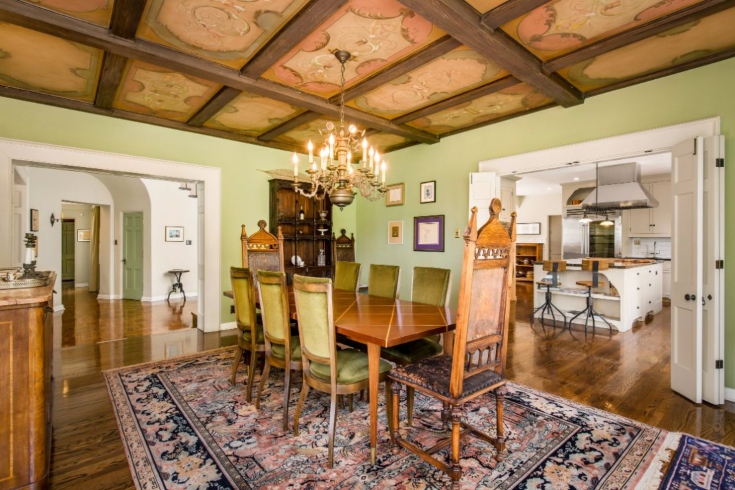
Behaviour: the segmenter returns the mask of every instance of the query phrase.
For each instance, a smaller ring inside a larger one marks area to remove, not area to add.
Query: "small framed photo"
[[[392,184],[387,187],[386,198],[386,206],[395,206],[404,204],[404,183],[397,184]]]
[[[39,230],[39,211],[36,209],[30,209],[30,231],[33,232],[38,232]]]
[[[431,203],[436,202],[436,181],[428,181],[420,183],[420,203]]]
[[[388,244],[403,244],[403,221],[388,221]]]
[[[77,230],[77,241],[80,242],[89,242],[91,238],[91,231],[89,230],[88,230],[81,229]]]
[[[444,252],[444,215],[437,215],[435,216],[423,216],[414,218],[414,251],[425,251]]]
[[[184,227],[178,226],[165,226],[165,242],[184,242]]]

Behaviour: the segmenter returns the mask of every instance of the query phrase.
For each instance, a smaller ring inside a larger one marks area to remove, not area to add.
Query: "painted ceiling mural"
[[[526,84],[522,83],[446,110],[406,123],[409,125],[436,134],[442,134],[532,109],[549,104],[551,100]]]
[[[502,26],[503,30],[541,59],[545,61],[580,48],[597,40],[603,39],[700,2],[702,0],[619,0],[611,1],[589,0],[555,0],[545,5],[537,8],[529,13]]]
[[[373,134],[368,138],[370,143],[373,147],[378,149],[381,153],[385,153],[386,150],[391,147],[404,144],[408,142],[406,138],[396,135],[385,133],[380,133],[378,134]]]
[[[277,137],[276,140],[285,143],[293,144],[303,148],[306,153],[306,142],[311,140],[315,148],[314,152],[315,158],[318,155],[325,138],[320,132],[325,130],[327,122],[333,122],[337,127],[339,123],[337,119],[324,118],[320,118],[297,127]]]
[[[258,136],[290,119],[304,111],[289,104],[246,92],[243,92],[203,125],[212,128],[254,136]]]
[[[215,83],[162,68],[146,63],[138,61],[129,61],[112,106],[118,109],[184,122],[188,120],[193,114],[219,90],[220,86]]]
[[[340,85],[340,63],[331,52],[338,49],[347,50],[355,57],[346,63],[346,86],[351,86],[378,70],[389,66],[426,46],[444,35],[442,31],[395,0],[351,0],[268,70],[262,77],[323,97],[329,97],[338,93]]]
[[[0,84],[28,90],[32,90],[67,98],[89,102],[94,101],[102,54],[99,50],[11,24],[0,22]]]
[[[30,3],[52,10],[89,22],[102,26],[109,27],[113,5],[113,0],[24,0]]]
[[[374,114],[389,118],[396,117],[437,102],[508,74],[498,66],[466,47],[460,47],[409,73],[351,101],[349,105]]]
[[[306,4],[308,0],[148,0],[141,24],[138,29],[137,37],[168,46],[186,51],[197,56],[235,68],[241,68],[255,53],[263,45]]]
[[[605,86],[641,75],[701,58],[735,46],[735,7],[719,13],[610,52],[558,72],[580,89],[586,91]]]
[[[502,4],[508,0],[464,0],[471,6],[480,13],[484,14]]]

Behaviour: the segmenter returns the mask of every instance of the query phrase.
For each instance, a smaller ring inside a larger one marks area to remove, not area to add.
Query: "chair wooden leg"
[[[334,453],[334,438],[336,430],[337,406],[337,396],[335,393],[331,393],[330,397],[331,401],[330,406],[330,417],[328,439],[329,437],[328,452],[328,467],[333,469]]]
[[[407,423],[408,427],[412,427],[413,419],[414,401],[414,397],[415,391],[413,387],[407,387]]]
[[[450,476],[452,480],[452,488],[459,490],[462,473],[460,462],[460,439],[462,412],[461,407],[453,406],[451,410],[451,455]]]
[[[260,380],[258,384],[257,395],[255,402],[256,409],[260,409],[260,401],[262,393],[262,390],[268,377],[270,369],[270,364],[265,359],[262,374]]]
[[[237,371],[239,364],[242,359],[242,349],[238,347],[236,350],[235,356],[233,360],[232,369],[231,380],[231,384],[234,386],[236,383],[236,379]]]
[[[392,418],[393,408],[392,385],[392,381],[386,377],[385,382],[385,393],[386,409],[387,419],[389,430],[392,430],[393,426],[393,416]]]
[[[353,412],[354,411],[353,400],[353,394],[349,394],[348,397],[348,404],[349,412]]]
[[[393,422],[389,425],[389,429],[391,440],[394,446],[394,452],[398,452],[398,441],[400,438],[400,434],[398,433],[399,421],[399,397],[402,384],[395,382],[397,383],[392,383],[391,390],[391,398],[392,402],[388,415]]]
[[[254,381],[254,376],[257,359],[257,352],[249,351],[250,359],[248,373],[246,400],[248,402],[252,402],[252,389]]]
[[[294,416],[294,429],[293,433],[295,437],[299,435],[299,417],[310,388],[305,378],[302,383],[302,387],[301,392]]]
[[[284,378],[283,412],[283,428],[284,432],[288,430],[288,408],[290,400],[290,380],[291,370],[288,364],[285,369]]]
[[[504,400],[507,393],[507,389],[504,385],[495,390],[496,400],[496,411],[497,415],[496,419],[497,423],[496,432],[497,435],[496,440],[496,444],[497,454],[496,459],[499,461],[503,461],[507,455],[506,440],[503,421],[504,409]]]

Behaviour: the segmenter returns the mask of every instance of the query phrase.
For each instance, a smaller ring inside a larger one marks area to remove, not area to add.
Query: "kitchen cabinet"
[[[516,243],[516,281],[533,281],[534,277],[534,263],[542,261],[543,255],[543,244],[539,243]]]
[[[671,181],[658,182],[641,184],[658,200],[659,204],[656,208],[633,209],[627,213],[629,230],[629,236],[644,236],[667,237],[671,236],[672,201],[671,194]]]
[[[664,261],[662,273],[663,277],[662,282],[662,296],[671,299],[671,289],[672,285],[671,278],[671,261]]]

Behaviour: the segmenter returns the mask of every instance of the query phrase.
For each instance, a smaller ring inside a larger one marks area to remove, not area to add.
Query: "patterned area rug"
[[[283,372],[274,369],[264,390],[260,411],[246,401],[243,385],[245,370],[241,367],[236,388],[229,383],[232,348],[104,372],[135,484],[141,489],[317,488],[360,489],[372,488],[427,489],[446,488],[451,479],[432,466],[401,450],[394,454],[388,437],[382,393],[379,407],[380,423],[377,465],[369,463],[369,410],[367,402],[356,402],[353,413],[343,408],[338,415],[334,469],[326,468],[329,396],[311,390],[302,414],[299,438],[282,431]],[[501,463],[494,461],[495,448],[476,438],[467,438],[462,450],[463,488],[513,489],[541,488],[608,489],[657,488],[662,480],[661,470],[671,457],[681,436],[516,384],[510,384],[505,406],[505,425],[510,455]],[[421,440],[425,444],[442,429],[436,422],[442,405],[416,393],[414,426],[431,429]],[[471,423],[494,434],[494,398],[487,396],[477,400],[466,411]],[[301,379],[297,375],[289,413],[292,422]],[[416,429],[401,428],[406,438],[417,440]]]

